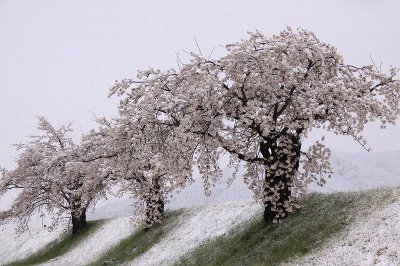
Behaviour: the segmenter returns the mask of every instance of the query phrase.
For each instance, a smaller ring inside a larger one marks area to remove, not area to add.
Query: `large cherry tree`
[[[319,40],[312,32],[305,30],[293,31],[289,28],[269,38],[259,32],[251,33],[249,38],[226,46],[226,56],[213,60],[192,53],[191,61],[177,70],[172,69],[164,72],[154,69],[139,72],[137,81],[128,79],[120,81],[112,88],[111,93],[117,93],[122,97],[120,109],[127,110],[132,109],[144,121],[171,127],[180,145],[188,145],[196,148],[191,159],[193,164],[197,166],[204,179],[206,191],[222,174],[219,164],[221,154],[228,153],[231,167],[236,167],[244,161],[246,170],[244,181],[254,193],[255,199],[265,206],[264,217],[269,222],[274,222],[286,217],[295,207],[297,197],[303,193],[310,182],[324,183],[325,178],[332,173],[329,161],[330,151],[321,138],[309,147],[301,146],[312,129],[321,128],[339,135],[349,136],[364,146],[366,142],[362,133],[367,122],[378,121],[383,128],[389,123],[394,124],[399,114],[400,84],[396,77],[398,70],[391,67],[386,75],[373,65],[359,67],[346,64],[336,48]]]

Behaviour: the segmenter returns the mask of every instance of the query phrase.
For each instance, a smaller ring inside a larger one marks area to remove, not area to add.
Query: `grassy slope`
[[[57,240],[51,243],[42,250],[22,260],[13,262],[6,265],[10,266],[18,266],[33,265],[45,262],[64,254],[70,250],[80,242],[84,240],[88,236],[91,234],[101,225],[102,221],[89,221],[85,227],[80,234],[74,234],[68,233],[65,237],[60,240]]]
[[[248,224],[244,224],[225,235],[212,240],[202,245],[179,261],[176,265],[274,265],[291,260],[297,256],[301,256],[319,247],[333,236],[341,232],[358,216],[373,211],[390,199],[392,190],[375,190],[353,193],[337,193],[328,195],[320,194],[311,194],[302,200],[302,208],[291,215],[280,224],[276,225],[266,225],[259,217]],[[158,242],[176,225],[177,217],[184,215],[183,210],[168,213],[163,223],[146,231],[142,229],[135,232],[127,238],[122,240],[91,265],[118,265],[132,260],[145,252]],[[87,236],[93,233],[102,222],[90,222],[83,234],[75,235],[69,235],[62,240],[51,244],[44,250],[25,259],[7,265],[31,265],[47,261],[63,254],[70,250]]]
[[[166,213],[165,218],[161,224],[157,224],[152,227],[148,230],[140,229],[136,231],[130,236],[125,239],[121,240],[117,245],[113,247],[105,253],[99,259],[94,262],[90,264],[91,266],[110,265],[119,265],[125,262],[131,261],[151,248],[155,244],[163,238],[168,231],[175,225],[174,221],[177,221],[177,217],[182,213],[182,209],[177,211],[169,212]]]
[[[297,256],[301,256],[316,248],[333,236],[346,228],[358,214],[369,211],[372,202],[384,202],[388,197],[391,191],[381,190],[375,190],[366,192],[354,193],[337,193],[328,195],[318,194],[311,194],[302,201],[303,209],[294,213],[279,225],[267,225],[260,219],[236,229],[229,234],[215,239],[199,247],[190,254],[180,260],[176,265],[276,265],[281,262],[288,261]]]

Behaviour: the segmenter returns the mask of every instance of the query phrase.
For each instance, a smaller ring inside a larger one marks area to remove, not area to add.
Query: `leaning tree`
[[[5,173],[0,182],[0,194],[12,189],[18,190],[18,195],[9,209],[0,213],[0,222],[6,222],[13,219],[19,223],[19,230],[25,230],[32,215],[45,212],[52,215],[53,227],[58,225],[66,214],[72,222],[72,233],[76,233],[86,226],[86,209],[101,196],[104,196],[107,185],[107,173],[94,162],[85,162],[81,157],[80,145],[74,144],[69,134],[72,131],[70,125],[64,125],[58,128],[53,127],[44,117],[40,117],[38,125],[41,134],[33,136],[29,142],[17,145],[17,149],[21,151],[16,160],[17,165],[15,169]]]
[[[193,158],[205,180],[206,187],[223,175],[217,163],[222,153],[229,154],[231,166],[236,167],[243,161],[246,169],[244,180],[253,191],[255,198],[264,205],[264,218],[269,222],[275,222],[287,216],[296,205],[296,198],[305,191],[307,185],[314,181],[323,184],[332,171],[329,163],[330,151],[323,142],[323,137],[305,149],[302,144],[312,129],[321,128],[339,135],[347,135],[365,147],[365,140],[362,134],[365,124],[372,121],[379,121],[384,128],[388,122],[394,124],[400,112],[400,82],[396,77],[398,70],[392,67],[386,75],[372,65],[358,67],[346,64],[336,48],[319,40],[312,32],[301,29],[295,32],[289,28],[269,38],[259,32],[251,33],[249,38],[226,46],[227,54],[219,59],[211,60],[200,55],[192,54],[190,63],[183,65],[179,71],[171,70],[163,72],[152,69],[140,72],[137,81],[123,80],[113,87],[112,93],[118,92],[123,98],[123,106],[130,107],[135,106],[136,115],[174,127],[175,136],[182,143],[192,143],[196,148]]]

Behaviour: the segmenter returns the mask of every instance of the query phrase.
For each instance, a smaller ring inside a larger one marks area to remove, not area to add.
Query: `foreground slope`
[[[225,236],[216,238],[208,242],[182,257],[176,264],[181,265],[325,265],[400,265],[400,225],[399,221],[400,199],[400,188],[394,189],[382,189],[359,192],[346,193],[322,194],[312,194],[303,200],[303,209],[293,214],[279,225],[266,225],[261,221],[256,220],[249,224],[245,224]]]
[[[261,212],[261,208],[257,205],[249,203],[239,202],[226,202],[205,207],[189,210],[184,217],[180,217],[180,223],[158,243],[153,246],[150,250],[135,260],[131,262],[131,265],[169,265],[177,261],[180,257],[193,250],[200,245],[205,243],[211,239],[230,233],[230,231],[239,228],[245,223],[254,218],[256,214]]]
[[[367,191],[346,193],[320,194],[312,193],[302,200],[303,208],[295,213],[278,225],[265,225],[262,221],[262,210],[259,205],[248,202],[226,202],[198,208],[184,210],[174,217],[174,224],[158,239],[147,247],[144,253],[133,256],[129,255],[136,250],[136,244],[125,243],[128,253],[122,252],[116,256],[127,256],[120,258],[108,258],[111,249],[137,232],[137,228],[129,217],[114,219],[102,222],[98,229],[84,240],[67,252],[48,262],[44,265],[89,265],[101,257],[110,263],[93,264],[96,265],[118,265],[112,262],[132,260],[127,264],[134,265],[255,265],[368,265],[372,264],[385,265],[400,265],[400,217],[400,188],[388,188]],[[0,264],[22,258],[23,249],[1,254]],[[38,247],[32,241],[30,245],[38,251],[48,237],[45,232],[35,234]],[[145,232],[141,237],[147,237]],[[11,260],[7,255],[12,255]],[[140,238],[135,240],[141,242]]]
[[[400,189],[386,190],[386,193],[390,193],[387,198],[382,199],[371,198],[370,204],[364,204],[360,206],[361,210],[357,210],[357,218],[353,224],[338,236],[332,239],[320,249],[313,250],[310,254],[293,260],[289,265],[370,265],[395,266],[400,265]],[[364,192],[374,196],[373,192]],[[385,192],[381,190],[381,193]]]

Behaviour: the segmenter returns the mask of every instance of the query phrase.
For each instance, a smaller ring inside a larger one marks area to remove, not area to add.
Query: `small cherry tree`
[[[36,213],[46,212],[52,215],[53,222],[52,227],[58,225],[66,213],[72,222],[72,233],[76,233],[86,226],[86,209],[105,193],[107,174],[102,172],[96,163],[83,161],[80,155],[81,151],[79,145],[74,144],[68,134],[72,131],[70,125],[64,125],[57,129],[52,126],[44,117],[39,117],[38,129],[43,133],[32,137],[30,142],[16,145],[17,149],[21,151],[16,161],[17,165],[15,169],[6,173],[0,181],[0,193],[13,189],[18,189],[19,193],[9,210],[0,213],[0,221],[5,222],[9,220],[15,220],[19,222],[19,230],[25,230],[32,215]]]
[[[321,128],[339,135],[348,135],[365,147],[366,143],[362,135],[365,124],[372,121],[379,121],[384,128],[388,122],[394,124],[399,113],[400,83],[396,78],[397,69],[391,68],[386,75],[372,65],[358,67],[345,64],[342,57],[333,46],[322,42],[311,32],[304,30],[293,31],[288,28],[277,35],[268,38],[259,32],[250,33],[250,38],[227,46],[227,54],[219,59],[211,60],[200,55],[193,54],[190,63],[183,65],[179,71],[171,70],[163,72],[152,69],[138,73],[139,81],[123,80],[115,85],[111,91],[123,96],[123,106],[135,107],[136,115],[174,128],[175,136],[181,143],[195,145],[196,149],[193,159],[204,179],[206,189],[222,175],[218,162],[222,153],[229,154],[231,167],[237,167],[243,161],[246,167],[245,182],[254,193],[255,199],[265,206],[264,217],[269,222],[275,222],[287,216],[296,205],[296,198],[304,192],[308,184],[314,181],[322,185],[332,172],[329,160],[331,151],[323,143],[323,137],[305,150],[301,145],[312,129]]]

